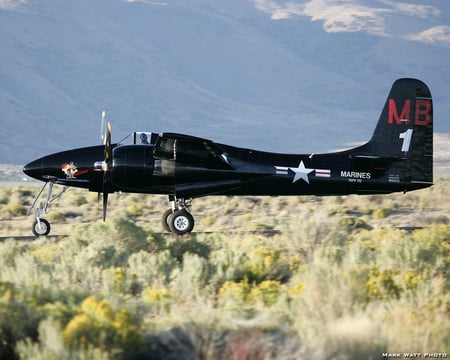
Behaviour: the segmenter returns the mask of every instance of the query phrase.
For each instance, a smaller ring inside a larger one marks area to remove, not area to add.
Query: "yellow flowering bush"
[[[156,288],[148,287],[142,291],[141,297],[144,303],[149,305],[158,311],[158,312],[162,310],[166,313],[170,311],[172,302],[175,297],[175,293],[173,290],[164,288]]]
[[[142,338],[140,324],[133,320],[129,312],[124,309],[113,310],[112,306],[105,300],[97,300],[95,296],[88,296],[81,304],[77,314],[68,322],[63,331],[63,338],[65,343],[71,347],[90,347],[99,348],[105,350],[113,348],[121,348],[127,351],[137,350],[141,344]]]

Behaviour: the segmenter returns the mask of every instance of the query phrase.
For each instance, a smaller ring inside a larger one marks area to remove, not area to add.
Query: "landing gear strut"
[[[45,182],[43,186],[37,195],[32,204],[26,215],[29,216],[35,206],[37,201],[40,197],[44,190],[47,185],[49,185],[48,192],[44,203],[40,203],[39,207],[35,209],[35,220],[32,226],[32,231],[35,236],[47,236],[51,230],[50,223],[46,220],[41,217],[48,215],[49,205],[66,191],[67,191],[68,187],[66,186],[58,193],[52,197],[54,182],[49,181]]]
[[[192,215],[189,210],[191,206],[191,199],[187,200],[183,198],[178,199],[174,196],[169,196],[169,200],[171,204],[171,208],[164,212],[162,219],[162,225],[165,230],[173,233],[179,235],[183,235],[192,231],[194,227],[194,219]]]

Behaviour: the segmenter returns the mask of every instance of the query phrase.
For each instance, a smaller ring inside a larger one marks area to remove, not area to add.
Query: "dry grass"
[[[336,215],[340,216],[345,214],[349,217],[357,218],[373,227],[415,227],[426,226],[433,223],[447,223],[450,218],[450,199],[447,195],[449,180],[440,179],[432,188],[405,194],[395,194],[384,196],[366,196],[314,197],[209,197],[194,200],[192,211],[196,220],[195,231],[220,232],[235,230],[241,231],[262,230],[277,230],[284,231],[291,226],[297,226],[297,221],[306,221],[310,229],[301,226],[296,230],[314,232],[313,227],[319,233],[307,235],[320,236],[320,228]],[[93,223],[102,218],[101,202],[97,202],[97,194],[79,189],[71,189],[53,204],[48,217],[53,226],[52,235],[68,235],[73,226],[82,223]],[[111,194],[108,207],[108,219],[127,218],[139,225],[154,232],[162,231],[160,223],[162,213],[168,206],[167,196],[155,195],[127,194]],[[23,236],[31,234],[30,229],[32,217],[26,219],[24,215],[39,187],[18,185],[11,187],[0,186],[0,236]]]
[[[12,239],[0,243],[0,358],[11,358],[108,359],[137,358],[170,359],[379,359],[382,353],[413,352],[450,352],[450,231],[447,225],[450,214],[449,180],[440,180],[431,189],[405,194],[359,197],[212,197],[194,200],[197,233],[184,237],[160,234],[160,217],[167,204],[165,197],[130,194],[111,194],[107,223],[100,222],[101,210],[96,194],[75,190],[69,191],[54,205],[49,217],[52,221],[53,233],[70,235],[59,240],[41,239],[25,243]],[[22,207],[30,204],[38,187],[0,187],[0,235],[28,235],[31,218],[23,219]],[[275,229],[275,234],[248,232],[259,229]],[[398,226],[424,228],[414,231],[399,230]]]

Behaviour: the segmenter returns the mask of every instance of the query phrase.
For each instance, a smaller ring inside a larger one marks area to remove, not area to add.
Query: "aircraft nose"
[[[33,178],[40,180],[42,179],[42,174],[43,164],[42,159],[38,159],[31,162],[25,165],[23,169],[23,172],[27,175]]]

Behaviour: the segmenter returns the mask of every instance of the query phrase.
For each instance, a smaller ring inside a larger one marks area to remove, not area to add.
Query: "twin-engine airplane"
[[[111,144],[111,128],[108,122],[103,145],[74,149],[45,156],[26,165],[23,170],[28,176],[45,182],[30,209],[30,213],[44,189],[49,184],[46,200],[35,211],[36,219],[32,228],[35,235],[48,235],[51,225],[42,217],[46,215],[49,204],[71,186],[83,188],[103,194],[103,220],[106,215],[108,194],[119,191],[132,193],[167,194],[172,207],[163,214],[162,223],[165,230],[181,235],[191,232],[194,226],[194,219],[190,211],[192,198],[210,195],[320,195],[383,194],[416,190],[431,186],[433,181],[433,111],[431,94],[426,84],[416,79],[399,79],[393,85],[371,140],[366,144],[349,150],[325,154],[282,154],[265,152],[216,143],[210,140],[182,134],[137,132],[131,133],[131,145],[126,145],[124,141],[115,144]],[[65,185],[60,193],[52,197],[53,184]]]

